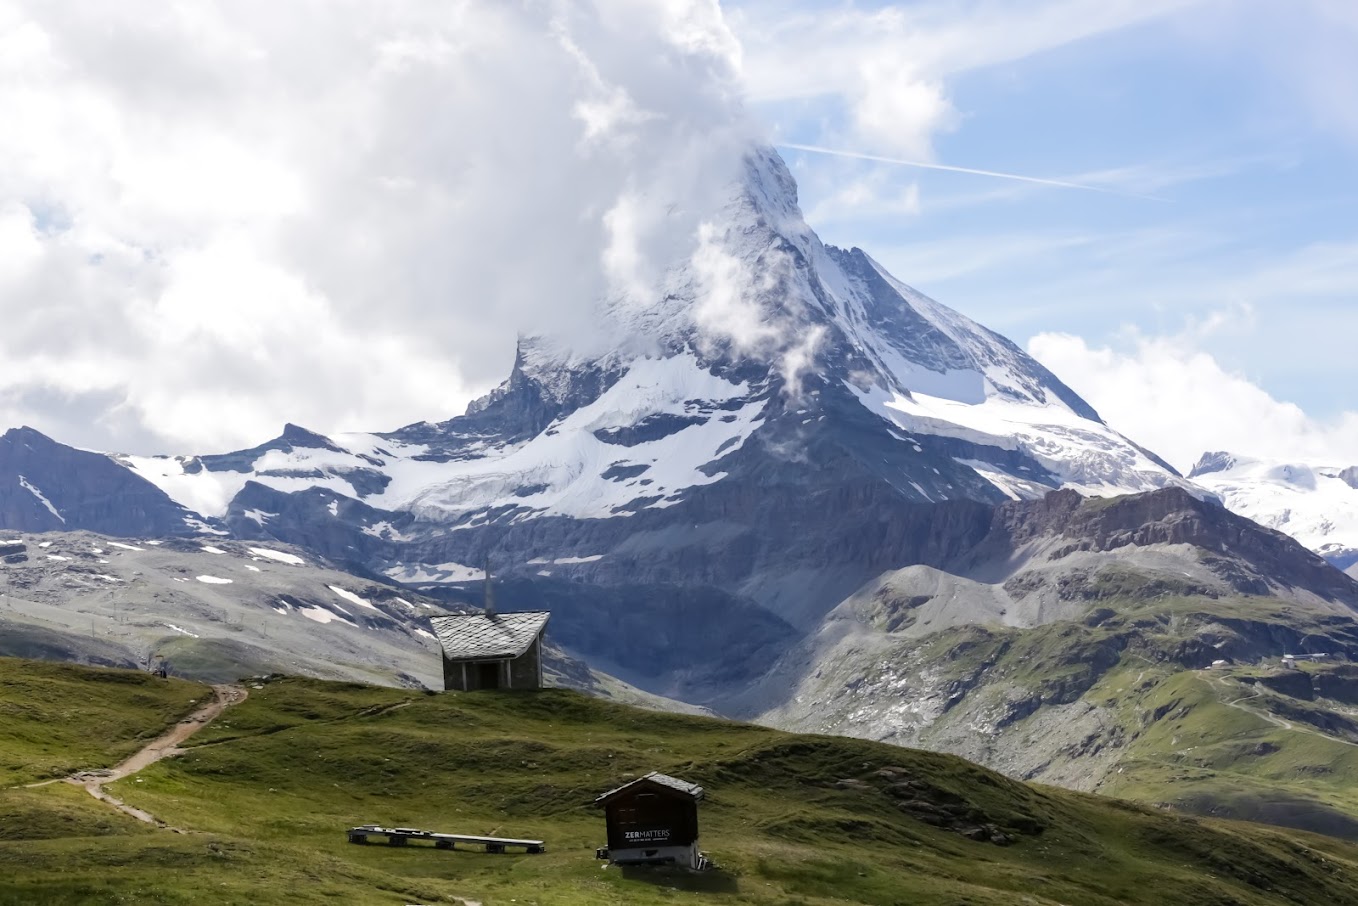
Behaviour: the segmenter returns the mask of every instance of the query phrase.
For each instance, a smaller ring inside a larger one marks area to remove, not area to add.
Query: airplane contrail
[[[1043,185],[1089,191],[1118,196],[1163,202],[1169,200],[1161,197],[1121,191],[1087,184],[980,169],[886,157],[839,149],[792,143],[778,143],[780,147],[814,153],[919,168],[1007,179]]]

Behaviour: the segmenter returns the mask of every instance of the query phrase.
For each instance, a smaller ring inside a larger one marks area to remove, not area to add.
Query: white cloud
[[[551,331],[579,344],[606,342],[607,323],[590,315],[599,299],[652,294],[660,263],[685,259],[696,245],[697,226],[736,172],[751,131],[741,106],[737,46],[714,0],[601,0],[520,4],[481,0],[274,4],[251,0],[168,4],[145,0],[91,6],[71,0],[0,0],[0,379],[0,426],[25,422],[88,446],[199,451],[259,442],[289,419],[323,431],[382,428],[456,414],[470,397],[506,375],[516,332]]]
[[[1247,311],[1217,313],[1175,335],[1154,336],[1128,330],[1115,346],[1093,346],[1081,337],[1051,332],[1035,336],[1028,344],[1029,351],[1096,408],[1111,426],[1161,455],[1185,473],[1205,451],[1224,451],[1246,456],[1329,465],[1358,465],[1358,412],[1347,411],[1326,422],[1311,417],[1296,404],[1276,399],[1245,375],[1228,370],[1200,346],[1206,336],[1249,316]]]
[[[699,332],[695,338],[712,354],[720,354],[727,346],[741,356],[756,358],[774,365],[783,377],[787,394],[800,395],[801,377],[811,366],[826,332],[823,326],[806,327],[800,315],[810,304],[796,293],[795,266],[790,256],[773,248],[765,251],[754,264],[732,254],[726,247],[726,239],[713,224],[705,223],[699,228],[699,244],[690,262],[698,286],[692,319]],[[776,298],[780,307],[770,310],[767,302]]]

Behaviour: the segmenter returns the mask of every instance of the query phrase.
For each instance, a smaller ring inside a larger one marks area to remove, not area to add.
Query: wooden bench
[[[545,841],[439,833],[411,828],[384,828],[374,824],[350,828],[347,833],[348,842],[356,844],[368,844],[370,836],[384,836],[388,846],[405,846],[412,840],[426,840],[432,842],[437,849],[455,849],[458,843],[481,846],[488,853],[505,853],[508,848],[522,848],[527,854],[539,854],[546,851]]]

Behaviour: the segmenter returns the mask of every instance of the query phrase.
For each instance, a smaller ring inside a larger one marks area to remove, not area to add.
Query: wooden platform
[[[348,842],[356,844],[368,844],[370,836],[383,836],[389,846],[405,846],[412,840],[430,841],[438,849],[454,849],[458,843],[483,847],[486,853],[505,853],[508,848],[521,848],[528,854],[540,854],[546,851],[545,841],[535,840],[448,834],[409,828],[384,828],[373,824],[350,828],[347,833]]]

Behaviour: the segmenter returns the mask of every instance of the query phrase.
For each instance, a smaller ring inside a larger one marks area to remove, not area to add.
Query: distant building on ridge
[[[449,691],[471,691],[485,689],[540,689],[544,686],[542,659],[543,637],[550,612],[498,613],[491,612],[435,617],[431,619],[435,634],[443,649],[444,690]]]

